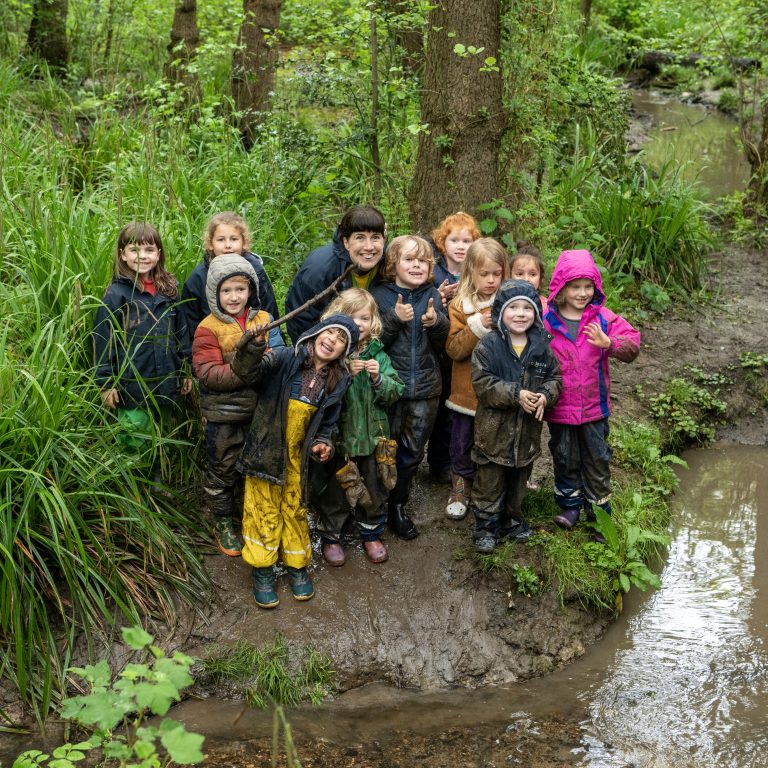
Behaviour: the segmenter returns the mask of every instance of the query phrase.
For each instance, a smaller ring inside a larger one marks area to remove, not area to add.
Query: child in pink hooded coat
[[[546,329],[553,335],[550,347],[560,363],[563,382],[562,393],[556,405],[545,413],[550,433],[549,447],[553,457],[556,501],[561,511],[554,519],[559,526],[570,529],[579,519],[583,507],[588,519],[594,519],[593,506],[597,505],[611,514],[610,449],[607,440],[609,431],[608,418],[611,412],[609,357],[630,363],[639,355],[640,335],[625,319],[606,308],[600,272],[588,250],[566,250],[561,253],[551,278],[548,308],[543,318]]]

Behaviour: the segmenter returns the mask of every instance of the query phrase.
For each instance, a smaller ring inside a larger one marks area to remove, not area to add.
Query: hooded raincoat
[[[614,357],[624,362],[632,362],[639,355],[640,333],[619,315],[606,308],[600,272],[588,250],[569,250],[561,253],[550,281],[549,308],[543,318],[545,327],[553,336],[551,348],[560,363],[563,382],[563,392],[556,406],[547,411],[546,420],[553,423],[576,425],[608,418],[611,412],[609,358]],[[555,298],[568,282],[580,279],[591,279],[595,287],[594,297],[582,314],[576,336],[572,337],[563,319],[557,312]],[[585,326],[596,321],[611,341],[610,349],[602,349],[590,343],[583,331]]]

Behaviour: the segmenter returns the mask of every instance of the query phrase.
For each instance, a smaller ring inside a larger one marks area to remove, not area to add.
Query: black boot
[[[388,521],[391,529],[400,539],[409,540],[416,538],[419,534],[417,527],[407,514],[405,510],[405,506],[409,493],[411,484],[410,479],[404,480],[398,477],[398,482],[390,494],[388,505]]]

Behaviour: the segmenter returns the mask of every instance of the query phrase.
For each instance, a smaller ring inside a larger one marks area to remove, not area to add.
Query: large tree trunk
[[[236,108],[242,114],[240,128],[245,147],[252,146],[261,113],[269,109],[271,92],[274,85],[279,50],[274,34],[278,30],[282,0],[243,0],[244,18],[239,32],[238,47],[233,57],[232,86],[233,96]]]
[[[505,126],[505,118],[502,107],[502,82],[499,68],[500,13],[498,0],[440,0],[430,15],[430,21],[420,122],[428,126],[428,131],[420,134],[415,173],[409,196],[411,223],[417,231],[427,232],[448,214],[461,210],[472,212],[481,204],[499,198],[498,165],[500,145]],[[466,53],[471,46],[485,49],[478,54]],[[464,46],[464,56],[453,51],[456,45]],[[495,57],[496,63],[486,63],[487,57]]]
[[[185,86],[188,101],[194,102],[198,100],[200,95],[199,80],[196,73],[190,70],[190,63],[196,58],[199,41],[199,30],[197,22],[197,0],[177,0],[168,48],[169,58],[164,68],[164,72],[166,79],[173,83],[179,83]]]
[[[751,174],[744,203],[744,209],[745,215],[751,218],[763,215],[768,205],[768,100],[764,100],[761,107],[761,125],[760,136],[756,144],[752,139],[751,124],[748,128],[742,120],[741,135],[742,143],[748,161],[751,167]]]
[[[34,0],[32,12],[32,18],[27,37],[27,46],[30,51],[47,62],[51,70],[61,72],[66,70],[69,56],[69,47],[66,32],[66,27],[68,8],[68,0]]]

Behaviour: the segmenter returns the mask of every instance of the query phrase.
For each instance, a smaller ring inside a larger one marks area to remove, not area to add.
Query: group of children
[[[176,280],[167,272],[161,237],[149,224],[127,224],[119,234],[114,275],[95,321],[96,378],[105,405],[117,412],[122,442],[129,448],[140,447],[152,414],[161,414],[193,385],[183,372],[187,358],[198,381],[207,452],[203,489],[220,551],[241,557],[252,566],[254,598],[263,609],[278,606],[275,564],[282,559],[296,600],[309,600],[315,592],[308,570],[312,552],[306,508],[315,512],[325,560],[343,566],[342,528],[353,520],[369,561],[382,564],[389,557],[382,538],[387,523],[399,538],[414,539],[419,532],[406,507],[415,475],[428,447],[432,472],[450,472],[451,486],[445,514],[456,521],[473,512],[475,549],[488,554],[503,540],[523,541],[532,533],[521,512],[545,418],[549,425],[559,526],[570,528],[596,505],[610,513],[610,448],[607,444],[610,397],[608,357],[630,362],[639,352],[639,333],[624,319],[605,308],[600,273],[588,251],[563,251],[552,274],[548,301],[538,294],[544,266],[536,249],[522,246],[512,259],[495,239],[481,237],[474,219],[463,212],[447,217],[432,234],[432,242],[415,235],[395,237],[385,250],[370,248],[372,265],[360,272],[369,291],[355,280],[326,306],[318,321],[287,345],[274,321],[278,309],[262,261],[249,251],[248,225],[234,212],[215,215],[205,230],[205,256],[179,294]],[[358,232],[352,227],[349,247],[386,232]],[[384,221],[375,209],[363,206],[363,221]],[[245,475],[242,505],[237,488]]]

